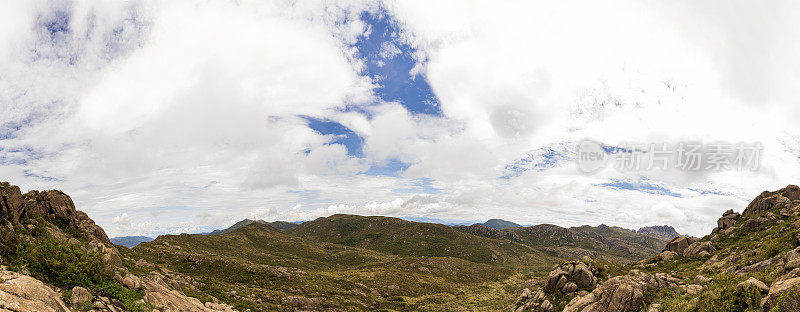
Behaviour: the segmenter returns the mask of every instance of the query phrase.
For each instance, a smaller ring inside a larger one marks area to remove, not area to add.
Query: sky
[[[270,1],[0,1],[0,179],[27,189],[60,189],[112,236],[202,232],[228,226],[243,218],[302,221],[339,213],[388,216],[461,224],[497,217],[523,224],[549,223],[564,226],[608,224],[630,228],[667,224],[691,236],[709,233],[725,210],[741,211],[759,193],[800,182],[800,28],[800,5],[791,1],[668,1],[453,1],[393,0]],[[760,146],[757,167],[722,170],[619,170],[610,164],[587,173],[579,167],[580,144],[589,140],[607,155],[631,156],[650,144],[701,144],[707,152],[711,144]]]

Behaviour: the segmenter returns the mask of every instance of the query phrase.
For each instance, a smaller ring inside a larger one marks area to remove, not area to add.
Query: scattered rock
[[[652,304],[648,307],[647,312],[662,312],[660,304]]]
[[[673,259],[676,255],[676,253],[668,250],[664,250],[659,256],[663,261],[669,261]]]
[[[694,280],[695,283],[701,285],[707,284],[711,282],[712,280],[711,278],[705,277],[701,275],[697,275]]]
[[[91,302],[94,298],[92,294],[86,289],[79,286],[75,286],[71,291],[70,303],[73,307],[84,303]]]
[[[227,304],[215,309],[206,306],[196,298],[188,297],[179,290],[173,290],[169,288],[168,284],[164,282],[164,276],[155,272],[150,274],[147,278],[141,279],[142,287],[145,291],[144,300],[158,309],[174,311],[202,311],[206,312],[227,311],[233,311]]]
[[[309,298],[298,296],[289,296],[291,297],[287,297],[282,300],[283,303],[291,305],[297,308],[308,308],[312,306],[316,301],[316,300]]]
[[[770,288],[767,285],[760,281],[752,277],[738,284],[737,285],[737,289],[740,290],[746,290],[752,288],[754,288],[758,290],[762,293],[768,293]]]
[[[691,284],[686,286],[686,290],[688,295],[695,295],[702,291],[703,287],[703,286],[695,284]]]
[[[573,282],[569,282],[563,287],[562,292],[565,293],[571,293],[577,290],[578,286],[574,283]]]

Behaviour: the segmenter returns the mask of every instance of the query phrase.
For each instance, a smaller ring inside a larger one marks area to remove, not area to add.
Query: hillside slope
[[[480,236],[513,241],[541,250],[547,251],[559,257],[577,259],[586,256],[624,262],[636,261],[658,254],[667,240],[656,237],[601,225],[596,227],[588,226],[565,228],[549,224],[542,224],[528,227],[517,227],[498,230],[478,225],[453,227],[460,231]]]
[[[319,311],[357,311],[387,309],[400,311],[441,310],[455,311],[454,302],[440,300],[460,294],[473,294],[471,305],[499,308],[504,302],[506,280],[515,273],[507,268],[476,263],[449,257],[419,257],[390,255],[367,249],[310,240],[283,232],[263,223],[254,222],[231,232],[217,235],[162,235],[152,242],[143,243],[132,249],[122,251],[127,256],[143,260],[154,266],[167,267],[189,277],[198,284],[196,296],[204,300],[203,294],[211,294],[237,308],[261,311],[291,311],[295,308]],[[492,294],[480,294],[488,288],[494,289]]]
[[[240,221],[225,229],[220,229],[204,234],[212,235],[216,235],[230,232],[234,230],[238,229],[253,223],[260,223],[269,225],[277,229],[282,230],[286,230],[298,224],[282,221],[277,221],[269,222],[261,220],[244,219]]]
[[[530,257],[537,256],[538,252],[527,246],[510,241],[484,237],[479,237],[458,231],[447,225],[415,222],[389,217],[345,215],[341,214],[303,223],[288,230],[290,234],[316,241],[332,243],[368,249],[394,255],[428,257],[452,257],[478,263],[512,263],[531,260]]]

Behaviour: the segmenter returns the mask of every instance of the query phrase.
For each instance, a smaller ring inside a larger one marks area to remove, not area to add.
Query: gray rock
[[[84,303],[91,302],[94,298],[92,294],[86,289],[79,286],[75,286],[71,291],[70,303],[73,307]]]

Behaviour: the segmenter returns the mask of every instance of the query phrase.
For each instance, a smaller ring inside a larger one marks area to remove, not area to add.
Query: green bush
[[[79,246],[54,240],[54,239],[39,239],[36,243],[31,243],[18,245],[17,254],[33,277],[43,280],[63,288],[69,289],[75,286],[80,286],[92,289],[96,289],[98,285],[112,277],[111,273],[104,263],[102,254],[97,251],[85,250]]]
[[[150,311],[150,307],[137,301],[142,298],[143,294],[126,288],[114,280],[112,268],[107,265],[101,252],[90,249],[86,244],[74,244],[54,239],[45,233],[22,230],[34,235],[21,239],[20,233],[9,231],[3,231],[0,235],[0,253],[5,263],[9,265],[10,269],[21,272],[64,289],[66,295],[74,286],[80,286],[88,289],[93,293],[117,299],[121,301],[126,309],[133,312]],[[44,227],[39,225],[36,229]]]

